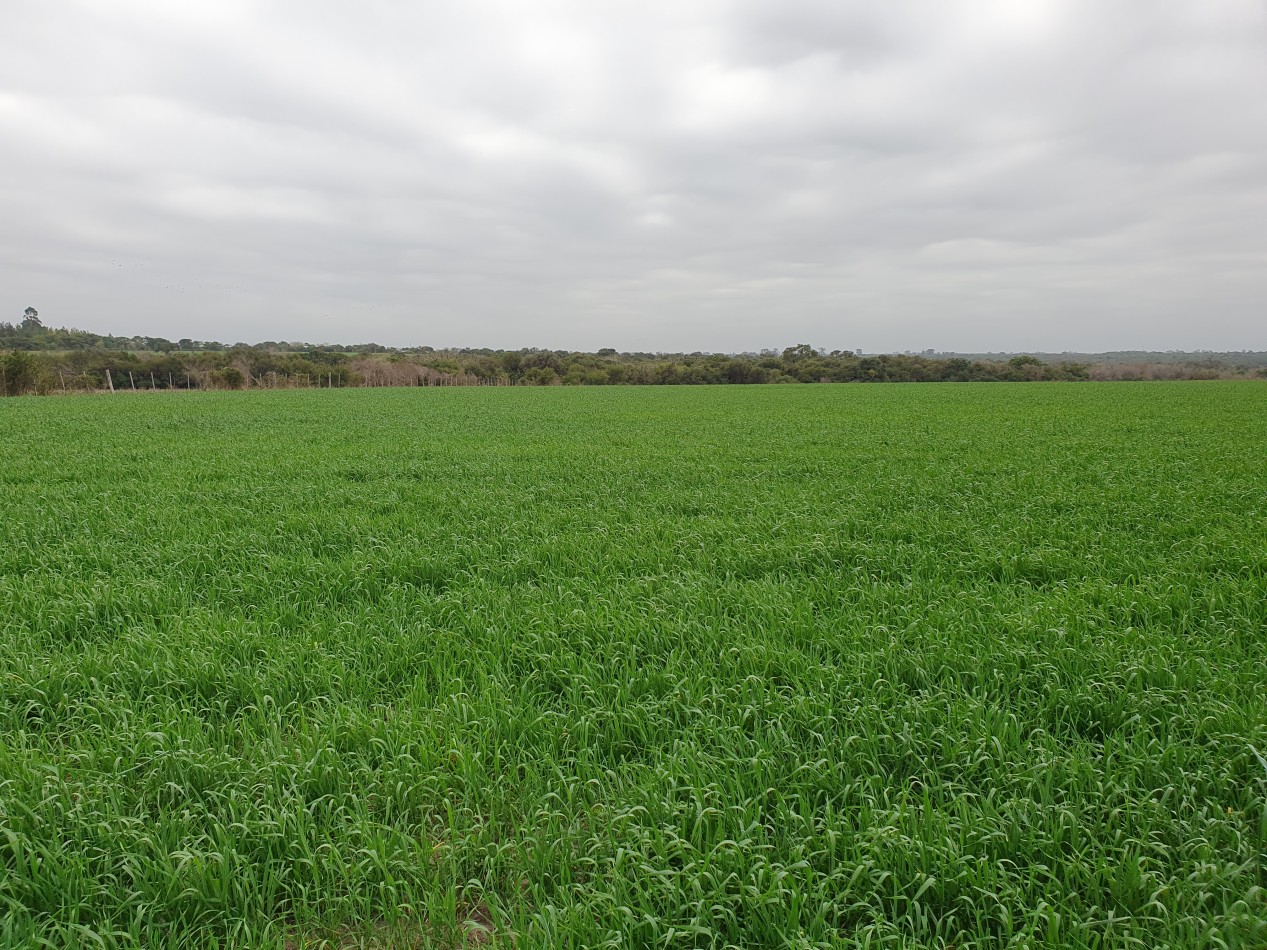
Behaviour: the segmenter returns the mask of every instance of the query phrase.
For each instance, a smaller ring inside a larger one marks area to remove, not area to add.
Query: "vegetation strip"
[[[610,347],[594,353],[543,349],[497,350],[487,348],[435,349],[429,346],[391,348],[375,344],[340,347],[273,341],[253,345],[156,338],[103,336],[83,331],[45,327],[32,307],[19,325],[0,321],[0,394],[13,395],[81,392],[259,388],[264,389],[445,386],[668,385],[857,382],[1032,382],[1036,381],[1267,378],[1267,353],[1142,353],[1035,355],[986,354],[968,357],[954,354],[864,354],[860,351],[817,350],[807,344],[749,354],[689,353],[620,353]]]

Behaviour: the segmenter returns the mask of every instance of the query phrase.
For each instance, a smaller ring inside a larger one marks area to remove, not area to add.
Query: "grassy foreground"
[[[1265,947],[1267,930],[1267,386],[1252,383],[374,390],[0,400],[0,946],[233,946],[778,947]]]

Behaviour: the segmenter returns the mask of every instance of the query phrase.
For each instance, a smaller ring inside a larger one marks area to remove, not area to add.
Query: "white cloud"
[[[1258,304],[1267,291],[1267,116],[1264,6],[1245,0],[1102,3],[1088,0],[625,2],[473,0],[469,3],[171,3],[88,0],[8,10],[8,53],[0,65],[0,284],[57,323],[174,337],[374,339],[394,343],[738,350],[797,341],[874,349],[937,348],[1267,347]]]

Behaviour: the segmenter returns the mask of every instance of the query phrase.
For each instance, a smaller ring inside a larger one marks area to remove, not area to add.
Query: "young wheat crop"
[[[1264,947],[1267,930],[1267,387],[1252,383],[374,390],[3,400],[0,411],[0,945],[90,946],[921,947]]]

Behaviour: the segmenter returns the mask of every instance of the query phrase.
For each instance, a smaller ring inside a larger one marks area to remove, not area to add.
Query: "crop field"
[[[1267,947],[1267,383],[1214,383],[359,390],[0,399],[0,946],[311,947]]]

